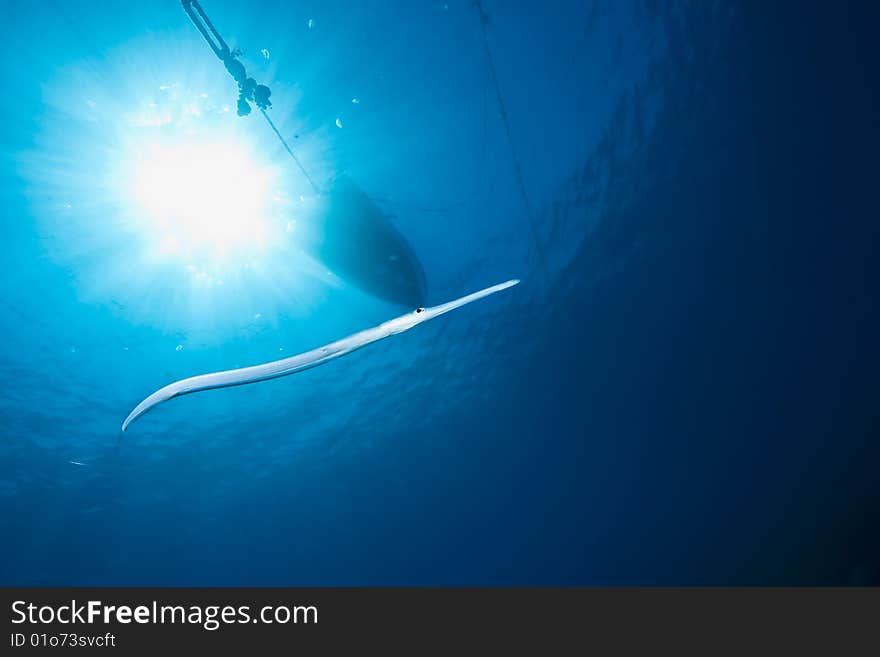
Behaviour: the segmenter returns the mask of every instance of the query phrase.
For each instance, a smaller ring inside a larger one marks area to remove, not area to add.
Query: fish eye
[[[424,311],[424,307],[418,307],[415,312],[418,313],[420,313]]]

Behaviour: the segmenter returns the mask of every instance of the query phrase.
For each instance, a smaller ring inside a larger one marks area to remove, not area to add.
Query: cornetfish
[[[414,311],[315,349],[286,358],[257,365],[194,376],[174,382],[155,391],[138,404],[123,422],[122,432],[136,419],[159,404],[177,396],[218,388],[243,385],[288,375],[318,366],[380,340],[406,331],[422,323],[477,300],[519,284],[519,279],[512,279],[446,303],[431,307],[419,308]]]

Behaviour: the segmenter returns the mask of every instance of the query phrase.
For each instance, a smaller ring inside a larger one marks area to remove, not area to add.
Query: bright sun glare
[[[133,192],[145,232],[163,257],[177,256],[185,260],[218,263],[237,255],[261,253],[270,241],[270,202],[274,178],[271,169],[259,166],[245,147],[235,143],[203,142],[196,143],[153,145],[142,154],[133,170]]]

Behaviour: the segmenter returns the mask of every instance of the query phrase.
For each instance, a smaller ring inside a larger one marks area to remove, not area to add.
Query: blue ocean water
[[[472,2],[210,2],[204,8],[253,73],[273,88],[271,115],[308,170],[321,181],[345,172],[390,216],[425,268],[429,306],[517,276],[521,285],[320,368],[278,380],[173,399],[119,435],[121,420],[148,393],[177,378],[290,356],[406,312],[364,292],[297,249],[297,203],[306,203],[310,188],[258,115],[234,116],[235,86],[175,1],[130,4],[4,2],[2,217],[0,456],[0,585],[865,584],[880,581],[877,480],[876,197],[877,112],[869,30],[873,9],[854,4],[716,2],[483,2],[486,22]],[[170,243],[175,231],[155,219],[165,206],[140,184],[157,147],[168,156],[154,173],[207,216],[188,237],[227,237],[228,258]],[[239,202],[243,213],[258,203],[269,219],[257,240],[211,221]],[[217,182],[199,183],[186,149],[217,146]]]

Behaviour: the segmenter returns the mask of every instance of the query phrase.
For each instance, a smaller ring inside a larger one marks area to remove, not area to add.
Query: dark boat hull
[[[347,282],[378,298],[407,307],[414,308],[425,304],[425,276],[422,267],[410,245],[392,224],[389,217],[358,187],[347,177],[341,176],[332,181],[320,195],[312,211],[299,227],[299,240],[301,247]]]

